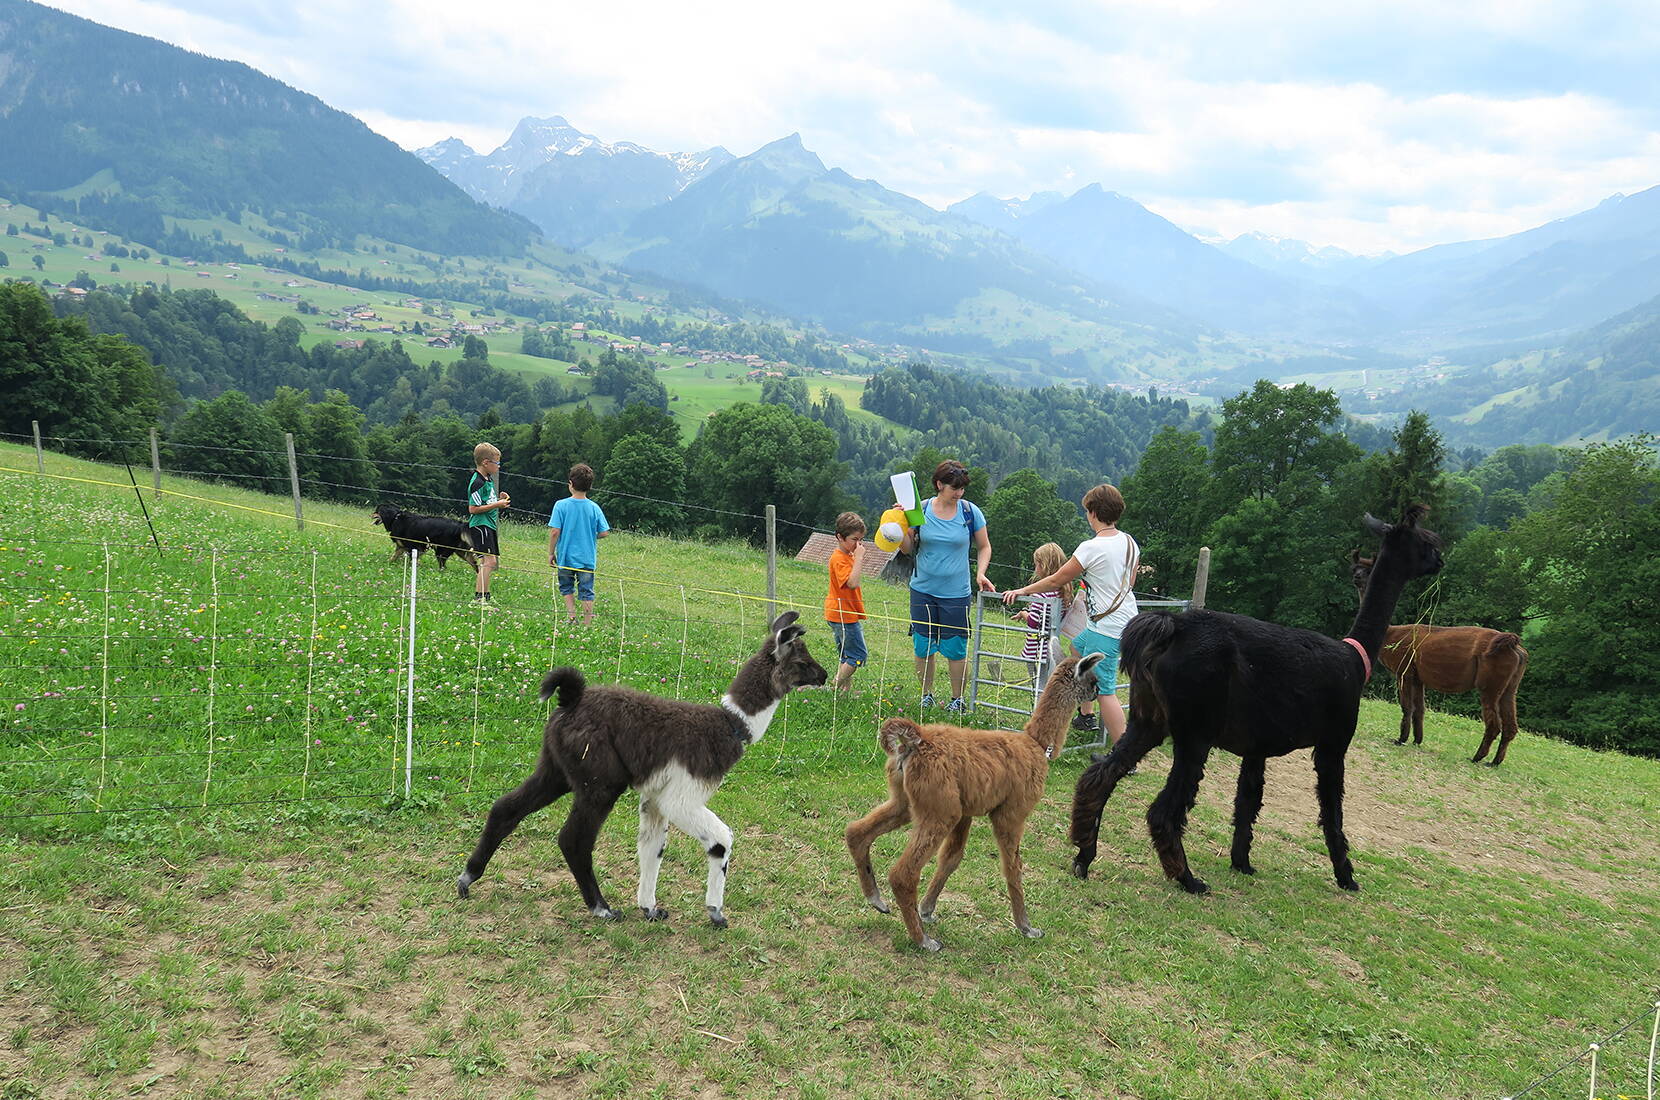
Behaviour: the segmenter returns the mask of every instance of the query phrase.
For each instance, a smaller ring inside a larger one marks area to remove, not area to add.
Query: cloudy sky
[[[1660,26],[1652,0],[1398,0],[1347,4],[1221,0],[841,0],[838,4],[740,0],[716,3],[368,0],[345,5],[299,0],[53,0],[63,10],[212,55],[239,60],[318,96],[411,150],[451,135],[489,153],[524,115],[559,115],[599,138],[682,152],[721,144],[739,156],[793,131],[828,163],[942,207],[983,189],[1003,197],[1102,183],[1195,232],[1230,236],[1252,230],[1370,253],[1510,233],[1585,209],[1611,195],[1660,185]]]

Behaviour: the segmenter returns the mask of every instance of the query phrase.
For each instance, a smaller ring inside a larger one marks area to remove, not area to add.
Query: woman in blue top
[[[905,532],[900,550],[915,555],[915,567],[910,583],[910,616],[916,667],[922,691],[921,707],[932,707],[936,652],[947,659],[952,697],[945,709],[949,714],[962,712],[968,632],[968,609],[971,592],[968,564],[971,546],[977,563],[975,582],[981,590],[996,591],[986,575],[992,552],[984,516],[978,507],[962,498],[970,477],[965,467],[953,459],[938,464],[932,479],[937,495],[922,502],[923,523]]]

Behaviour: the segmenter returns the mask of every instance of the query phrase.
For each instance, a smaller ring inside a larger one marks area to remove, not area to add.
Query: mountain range
[[[522,119],[505,143],[488,155],[480,155],[458,139],[452,138],[416,151],[416,155],[479,201],[519,213],[538,225],[556,242],[577,248],[624,227],[634,214],[672,199],[694,181],[735,159],[725,148],[716,147],[695,153],[658,153],[631,142],[606,143],[571,126],[561,117]]]
[[[856,334],[905,344],[1042,383],[1063,378],[1232,386],[1243,377],[1361,376],[1364,400],[1379,401],[1370,373],[1402,370],[1434,352],[1453,364],[1424,399],[1465,423],[1495,426],[1569,391],[1583,424],[1552,423],[1551,432],[1606,431],[1625,420],[1607,405],[1617,398],[1645,409],[1641,377],[1660,357],[1660,306],[1660,188],[1611,198],[1589,211],[1506,237],[1439,246],[1400,256],[1365,257],[1254,234],[1209,243],[1101,184],[1020,199],[979,194],[943,210],[826,164],[792,134],[739,158],[722,148],[663,154],[626,141],[605,142],[558,117],[524,119],[501,146],[485,156],[452,138],[411,155],[320,100],[238,63],[216,60],[20,0],[0,0],[0,192],[149,243],[180,232],[181,219],[231,219],[274,247],[355,250],[361,238],[458,257],[521,257],[541,235],[626,270],[646,272]]]
[[[525,119],[508,142],[484,159],[453,139],[420,151],[422,158],[477,196],[527,215],[554,239],[586,247],[596,255],[855,328],[915,335],[948,326],[968,343],[997,343],[996,333],[1018,329],[988,304],[1012,285],[1021,301],[1089,325],[1103,321],[1099,309],[1078,306],[1078,295],[1114,304],[1110,323],[1125,322],[1139,308],[1153,343],[1174,332],[1173,349],[1199,331],[1311,344],[1365,344],[1410,355],[1510,341],[1555,341],[1660,294],[1660,188],[1608,199],[1593,210],[1507,237],[1439,246],[1404,255],[1363,256],[1255,233],[1215,242],[1200,239],[1127,197],[1092,183],[1071,195],[1042,191],[1024,199],[975,194],[940,213],[909,197],[827,167],[793,135],[740,159],[719,148],[700,154],[655,154],[627,142],[608,145],[557,120]],[[953,271],[928,270],[929,288],[895,287],[883,272],[924,274],[911,266],[920,245]],[[963,221],[996,232],[1003,244],[964,228]],[[794,266],[774,261],[780,248],[793,249]],[[1123,333],[1108,333],[1100,349],[1118,345]]]

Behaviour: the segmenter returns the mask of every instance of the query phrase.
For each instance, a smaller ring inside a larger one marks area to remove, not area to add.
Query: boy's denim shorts
[[[562,595],[571,595],[574,591],[580,601],[592,601],[595,597],[594,587],[595,571],[590,569],[561,568],[557,572],[558,591]]]
[[[862,622],[853,622],[845,623],[832,621],[828,624],[834,636],[841,662],[857,668],[868,662],[868,653],[863,635]]]

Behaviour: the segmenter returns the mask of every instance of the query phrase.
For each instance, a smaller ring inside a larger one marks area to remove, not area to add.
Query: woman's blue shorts
[[[932,596],[912,589],[910,593],[910,628],[915,656],[921,658],[937,652],[950,660],[963,660],[967,653],[969,596],[953,597]]]

